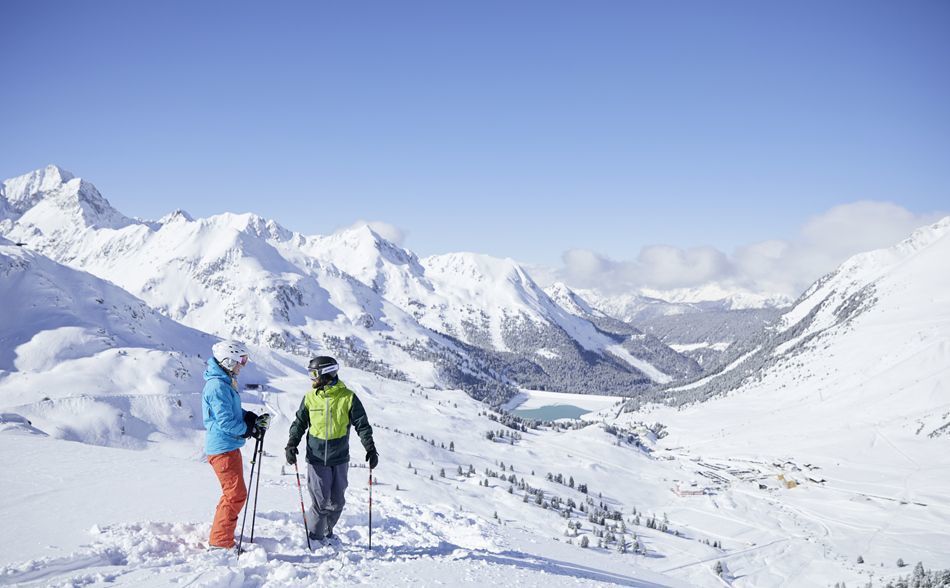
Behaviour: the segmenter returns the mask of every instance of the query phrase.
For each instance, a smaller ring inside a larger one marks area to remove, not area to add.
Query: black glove
[[[297,459],[296,457],[298,453],[298,448],[294,446],[287,446],[285,449],[285,453],[286,459],[288,464],[296,464]]]
[[[379,460],[378,452],[373,448],[367,451],[366,458],[367,462],[368,460],[370,469],[375,469],[378,464]]]
[[[262,437],[268,428],[270,421],[270,416],[267,412],[256,417],[254,425],[254,437]]]
[[[248,411],[243,411],[243,419],[247,428],[246,432],[241,436],[246,439],[254,435],[255,431],[255,423],[257,419],[257,415],[255,413]]]

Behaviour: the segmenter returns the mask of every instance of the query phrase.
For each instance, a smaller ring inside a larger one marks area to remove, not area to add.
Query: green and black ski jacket
[[[351,424],[355,429],[366,452],[374,448],[372,432],[364,407],[356,395],[338,379],[335,384],[308,391],[302,400],[294,421],[291,426],[288,446],[297,447],[302,437],[307,434],[307,445],[306,458],[308,463],[329,466],[337,465],[349,462],[349,432]]]

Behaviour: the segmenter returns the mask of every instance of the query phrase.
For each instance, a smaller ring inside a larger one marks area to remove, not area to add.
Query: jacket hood
[[[204,378],[207,382],[213,379],[222,379],[230,385],[232,379],[230,375],[226,372],[224,370],[213,357],[209,357],[207,364],[207,368],[204,373]]]

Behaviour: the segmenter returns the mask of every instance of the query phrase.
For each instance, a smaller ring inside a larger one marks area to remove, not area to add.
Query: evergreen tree
[[[721,577],[723,575],[724,571],[723,565],[722,565],[721,561],[717,561],[713,569],[713,570],[716,575]]]
[[[587,536],[586,535],[581,538],[580,546],[583,548],[587,548],[589,545],[589,540]]]

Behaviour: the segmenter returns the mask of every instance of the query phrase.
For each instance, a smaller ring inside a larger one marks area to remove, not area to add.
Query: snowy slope
[[[39,586],[111,581],[142,586],[192,583],[199,585],[289,586],[320,583],[350,585],[377,583],[393,586],[447,583],[549,585],[722,586],[711,570],[716,561],[725,564],[729,583],[736,586],[824,586],[839,580],[862,586],[872,572],[879,579],[899,574],[895,558],[923,558],[929,567],[947,566],[950,545],[942,532],[950,506],[940,489],[947,473],[939,468],[911,468],[896,451],[869,470],[868,463],[845,461],[834,446],[817,460],[762,442],[750,449],[710,443],[709,426],[699,421],[682,421],[660,442],[645,426],[628,421],[621,430],[595,423],[579,428],[548,427],[517,432],[493,420],[483,406],[461,392],[420,388],[344,367],[343,376],[366,405],[382,457],[373,492],[374,550],[367,550],[367,489],[358,440],[351,439],[352,462],[346,509],[338,530],[347,545],[341,550],[308,552],[302,535],[296,482],[281,460],[289,419],[308,383],[302,372],[271,376],[268,392],[243,393],[245,404],[278,415],[266,439],[254,549],[241,559],[203,551],[216,498],[216,483],[208,465],[192,460],[81,445],[28,433],[24,427],[0,430],[0,453],[11,476],[0,509],[0,540],[10,547],[0,554],[0,582]],[[835,483],[815,484],[767,456],[772,450],[803,464],[822,464],[817,472]],[[704,496],[677,496],[670,489],[698,480],[711,485],[704,472],[732,479]],[[621,511],[623,520],[593,521],[575,508],[566,516],[568,499],[591,510]],[[610,531],[643,551],[619,554],[617,541],[598,548],[599,533]],[[779,489],[773,479],[780,472],[803,480],[796,490]],[[39,499],[62,504],[65,517],[39,507]],[[909,475],[906,494],[896,494],[887,486]],[[914,458],[940,460],[939,448],[933,445],[929,453],[915,453]],[[669,523],[669,533],[646,525],[652,517]],[[726,413],[718,413],[717,427],[736,422]],[[898,496],[928,504],[927,508],[899,503]],[[522,484],[543,492],[540,506]],[[854,563],[860,553],[869,564],[863,568]],[[708,437],[685,430],[688,422]],[[757,490],[757,483],[767,483],[772,490]],[[742,482],[747,469],[758,473]],[[568,522],[581,523],[576,535]],[[33,463],[48,464],[37,473]]]
[[[5,310],[0,316],[0,397],[5,410],[24,415],[46,431],[58,437],[95,443],[137,447],[158,436],[198,429],[193,417],[198,408],[193,390],[200,385],[205,363],[200,357],[216,339],[173,322],[114,285],[89,275],[66,267],[0,238],[0,296]]]
[[[20,540],[0,555],[0,582],[40,585],[111,581],[140,587],[194,582],[198,585],[291,586],[316,584],[404,586],[456,582],[484,585],[517,583],[527,586],[623,585],[628,586],[687,586],[695,583],[649,570],[669,564],[665,557],[700,559],[717,551],[697,541],[639,527],[638,534],[647,554],[617,554],[616,549],[582,548],[576,543],[595,528],[578,512],[571,518],[583,524],[578,537],[565,537],[566,520],[560,512],[522,501],[522,492],[507,493],[508,483],[484,474],[505,462],[510,474],[546,490],[545,496],[584,500],[580,491],[545,480],[546,469],[530,469],[572,443],[572,432],[538,431],[511,445],[485,439],[484,431],[501,426],[480,415],[483,407],[458,391],[415,390],[407,384],[379,382],[375,376],[350,371],[351,380],[370,412],[383,458],[373,492],[373,551],[367,550],[367,470],[351,465],[346,512],[337,528],[346,546],[338,552],[322,549],[310,554],[304,542],[295,477],[282,474],[281,449],[286,440],[287,417],[300,395],[292,390],[274,390],[265,400],[270,411],[281,416],[266,439],[254,547],[241,559],[204,550],[218,488],[210,468],[203,463],[53,440],[19,431],[0,431],[0,453],[23,456],[9,471],[14,481],[6,493],[17,500],[0,503],[0,514],[11,523],[0,531],[4,541],[16,535]],[[558,468],[569,467],[615,506],[616,475],[627,481],[639,476],[632,471],[610,473],[602,467],[582,466],[586,458],[569,456]],[[44,499],[61,504],[65,518],[38,507],[37,488],[49,487]],[[612,436],[593,435],[589,451],[609,446]],[[307,385],[305,376],[285,381],[290,388],[300,390]],[[44,462],[51,468],[34,475],[27,464]],[[458,475],[458,467],[474,467],[476,475]],[[628,459],[647,462],[627,447]],[[86,464],[95,464],[97,474],[92,478]],[[361,455],[354,440],[353,455]]]
[[[827,552],[836,554],[866,582],[868,570],[854,564],[857,557],[889,566],[899,557],[909,562],[923,560],[929,567],[950,565],[948,536],[942,531],[950,521],[950,505],[943,490],[950,481],[950,434],[950,217],[920,230],[894,247],[854,256],[807,291],[759,350],[746,356],[721,375],[667,391],[678,406],[683,400],[713,398],[700,404],[675,408],[648,407],[618,418],[658,420],[668,426],[669,435],[661,444],[682,457],[764,466],[804,486],[781,491],[783,507],[796,513],[816,531],[811,536]]]

